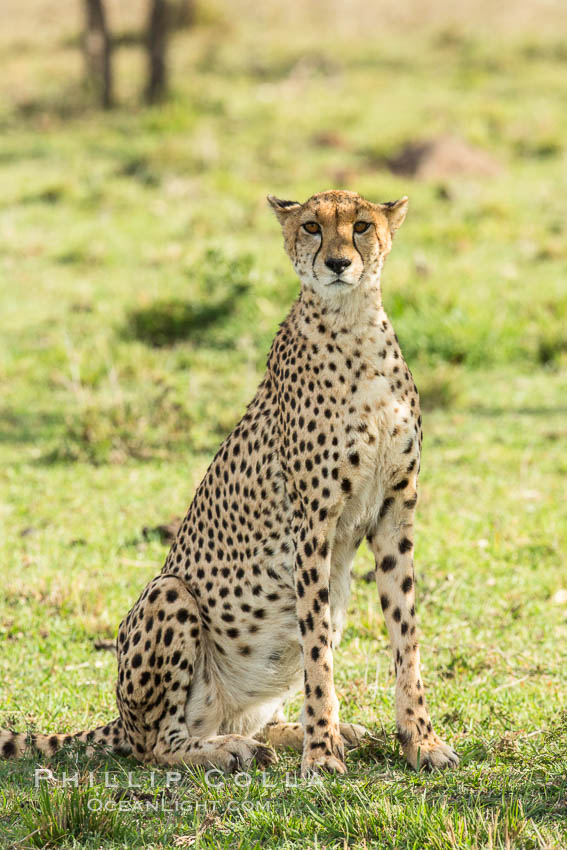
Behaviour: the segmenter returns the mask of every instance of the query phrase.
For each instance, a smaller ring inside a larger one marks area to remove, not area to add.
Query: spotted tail
[[[119,717],[108,724],[98,727],[93,730],[71,734],[54,734],[50,735],[18,733],[5,729],[0,728],[0,757],[7,759],[23,757],[27,752],[39,752],[49,756],[54,754],[64,746],[76,741],[89,745],[98,745],[114,753],[126,755],[132,751],[125,733],[122,719]]]

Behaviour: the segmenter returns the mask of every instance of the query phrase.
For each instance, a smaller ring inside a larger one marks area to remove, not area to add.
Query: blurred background
[[[562,0],[285,0],[1,0],[0,53],[0,565],[8,576],[0,596],[0,721],[19,728],[76,729],[114,717],[114,657],[93,654],[93,640],[111,637],[142,586],[161,569],[172,533],[220,442],[241,416],[263,372],[271,339],[299,290],[265,194],[303,201],[316,191],[345,187],[378,202],[409,195],[411,208],[383,271],[383,297],[422,397],[425,433],[416,544],[419,610],[425,674],[437,727],[465,757],[446,798],[457,801],[464,781],[474,809],[481,774],[487,802],[513,789],[536,819],[564,818],[566,737],[567,567],[567,4]],[[393,668],[373,582],[371,555],[363,545],[355,563],[351,616],[335,665],[343,719],[382,724],[392,733]],[[378,766],[389,760],[398,801],[410,782],[390,737],[376,756]],[[423,839],[422,779],[415,777],[416,846],[437,846],[441,828],[433,820],[431,845]],[[493,839],[479,807],[468,834]]]
[[[446,406],[458,401],[464,371],[475,369],[558,369],[566,361],[566,242],[567,6],[554,0],[434,2],[236,2],[183,0],[4,0],[0,38],[1,312],[10,362],[25,363],[26,381],[6,384],[4,401],[26,411],[36,450],[45,456],[101,462],[161,456],[181,445],[211,451],[255,388],[271,338],[297,290],[276,223],[265,204],[267,191],[301,200],[325,188],[348,188],[378,201],[410,195],[410,214],[383,275],[385,300],[428,407]]]

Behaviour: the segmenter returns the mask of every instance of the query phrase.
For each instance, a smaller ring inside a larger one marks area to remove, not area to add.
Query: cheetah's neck
[[[380,281],[378,277],[368,282],[360,285],[353,291],[346,291],[328,299],[321,298],[317,293],[311,290],[303,290],[298,300],[295,321],[296,326],[302,335],[310,337],[319,332],[323,324],[330,335],[342,337],[343,342],[350,337],[358,347],[363,340],[372,341],[373,348],[380,336],[391,332],[391,326],[382,303]]]

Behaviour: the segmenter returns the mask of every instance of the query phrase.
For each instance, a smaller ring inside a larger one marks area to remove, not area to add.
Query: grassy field
[[[567,87],[565,15],[531,16],[509,4],[479,4],[491,38],[475,30],[473,12],[447,24],[441,2],[432,16],[410,31],[402,14],[365,22],[362,3],[351,4],[356,14],[326,17],[322,4],[289,3],[289,21],[269,2],[256,17],[251,4],[201,9],[198,27],[178,34],[172,46],[172,97],[161,108],[140,108],[142,55],[134,37],[137,4],[112,5],[124,46],[117,53],[119,109],[103,115],[84,99],[74,3],[63,3],[57,16],[45,0],[11,6],[14,28],[0,32],[0,320],[0,565],[0,725],[50,732],[84,729],[114,717],[114,657],[94,650],[95,639],[110,637],[146,582],[160,570],[167,550],[152,528],[184,512],[213,453],[254,393],[273,334],[298,291],[276,222],[264,203],[267,191],[302,200],[322,188],[348,187],[379,201],[410,195],[410,212],[383,274],[384,299],[423,398],[425,433],[416,547],[423,666],[434,723],[462,756],[460,769],[443,775],[415,775],[404,765],[393,737],[393,668],[374,586],[362,578],[373,566],[365,548],[356,557],[350,620],[335,662],[342,717],[372,727],[374,739],[349,756],[349,776],[302,784],[297,755],[285,755],[273,771],[207,784],[203,774],[142,770],[131,760],[64,752],[48,763],[57,779],[78,772],[81,787],[34,786],[34,769],[48,762],[0,763],[0,846],[4,847],[407,848],[561,848],[567,846],[567,451]],[[491,157],[493,177],[448,173],[420,180],[390,172],[387,163],[408,142],[449,133]],[[25,23],[35,5],[37,28]]]

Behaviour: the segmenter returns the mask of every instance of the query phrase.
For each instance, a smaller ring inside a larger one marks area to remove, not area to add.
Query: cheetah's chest
[[[331,572],[331,603],[334,646],[338,645],[345,621],[350,589],[350,572],[355,553],[362,540],[377,523],[381,507],[387,495],[409,468],[417,470],[419,450],[418,425],[410,400],[393,397],[389,382],[377,381],[363,388],[365,393],[345,424],[345,457],[341,474],[350,481],[351,490],[338,523],[333,549]]]
[[[347,442],[345,473],[351,466],[352,486],[352,497],[348,502],[341,520],[347,527],[364,529],[375,521],[383,500],[387,493],[409,469],[416,469],[419,450],[419,430],[415,411],[409,394],[393,395],[390,380],[381,376],[375,378],[364,386],[347,425],[347,434],[351,435]],[[359,464],[353,470],[351,460],[354,452],[358,456]]]

